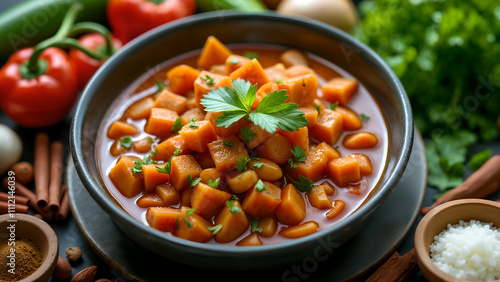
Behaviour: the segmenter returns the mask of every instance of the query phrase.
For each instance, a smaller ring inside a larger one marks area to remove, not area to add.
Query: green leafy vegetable
[[[262,228],[259,228],[257,227],[259,222],[258,219],[252,218],[251,221],[251,231],[252,233],[257,232],[261,232],[263,231]]]
[[[295,131],[309,123],[305,117],[303,112],[299,110],[297,104],[293,103],[284,103],[287,99],[286,90],[275,91],[270,93],[263,98],[255,110],[251,109],[256,97],[257,86],[238,78],[237,80],[232,82],[233,89],[228,87],[215,89],[204,95],[201,103],[207,112],[223,112],[217,119],[218,126],[223,126],[228,127],[242,118],[247,117],[254,123],[270,133],[275,133],[278,128],[287,131]]]
[[[329,105],[330,109],[334,111],[339,104],[339,103],[337,100],[336,102]]]
[[[163,91],[165,87],[165,83],[161,81],[156,81],[157,89],[157,91],[155,92],[159,93]]]
[[[293,168],[297,168],[296,164],[294,163],[295,161],[300,162],[305,162],[307,159],[306,154],[306,150],[301,148],[299,145],[297,145],[292,149],[290,149],[291,152],[293,156],[293,158],[288,159],[288,164]]]
[[[244,126],[244,127],[240,129],[240,133],[245,141],[245,143],[248,143],[255,138],[256,134],[257,133],[252,132],[250,128],[246,126]]]
[[[190,174],[188,174],[187,177],[188,182],[190,187],[193,187],[197,185],[201,180],[201,178],[194,178],[194,180]]]
[[[172,158],[174,157],[170,157],[169,161],[166,163],[165,164],[163,167],[155,166],[158,172],[168,174],[170,174],[171,170],[171,166]],[[177,156],[181,154],[182,152],[182,150],[176,149],[174,152],[174,156]]]
[[[200,79],[206,83],[208,85],[213,85],[215,83],[213,79],[213,78],[208,75],[205,75],[205,77],[200,77]]]
[[[310,191],[313,185],[313,181],[301,175],[299,175],[299,177],[298,181],[293,181],[293,185],[298,189],[301,191],[305,192]]]
[[[240,172],[247,170],[247,164],[251,159],[244,155],[242,155],[238,160],[237,158],[237,163],[235,168]]]
[[[259,161],[260,162],[255,162],[253,165],[254,168],[263,168],[261,167],[265,164],[263,162]]]
[[[183,126],[181,122],[181,117],[179,116],[175,121],[173,124],[171,131],[174,133],[178,133],[182,128]]]
[[[207,185],[208,185],[213,188],[217,188],[220,183],[220,177],[214,180],[210,179],[207,181]]]
[[[142,166],[144,165],[155,164],[158,162],[151,160],[151,156],[155,155],[158,151],[158,149],[154,149],[156,150],[152,152],[148,155],[144,156],[142,160],[135,160],[134,163],[134,167],[132,168],[132,172],[136,174],[138,174],[142,173]]]
[[[211,227],[212,226],[210,226],[206,228],[210,231],[214,231],[212,233],[212,235],[216,235],[221,229],[222,228],[222,224],[220,224],[216,225]]]
[[[257,192],[261,192],[265,190],[266,190],[266,186],[265,185],[262,181],[263,180],[259,179],[256,184],[255,187],[255,188]]]
[[[199,127],[195,122],[196,120],[195,119],[191,119],[188,124],[188,126],[192,128],[196,128]]]
[[[233,201],[226,201],[226,205],[227,205],[231,214],[241,213],[242,211],[241,207],[235,206]]]
[[[119,142],[121,146],[128,149],[132,147],[133,143],[133,141],[131,137],[127,136],[126,137],[122,137]]]
[[[492,153],[491,149],[487,149],[483,151],[475,154],[472,156],[468,164],[468,168],[472,171],[476,171],[477,170],[492,157]]]

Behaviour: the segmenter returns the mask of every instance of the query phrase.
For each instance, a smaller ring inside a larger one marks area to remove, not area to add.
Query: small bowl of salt
[[[500,203],[481,199],[465,199],[452,201],[439,205],[424,216],[417,227],[414,240],[417,259],[420,269],[427,280],[432,281],[493,281],[500,280]]]

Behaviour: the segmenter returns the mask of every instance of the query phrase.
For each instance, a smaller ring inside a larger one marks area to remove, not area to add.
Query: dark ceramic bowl
[[[375,52],[349,35],[333,27],[313,21],[286,17],[273,14],[241,14],[226,11],[202,14],[162,26],[147,33],[132,42],[106,62],[86,87],[79,102],[72,125],[70,141],[76,169],[84,185],[95,200],[126,235],[146,248],[173,260],[195,266],[219,269],[253,269],[290,264],[308,258],[318,256],[325,251],[330,254],[333,249],[354,236],[362,228],[373,212],[388,197],[403,173],[410,155],[413,137],[413,122],[410,104],[402,85],[394,73]],[[386,119],[390,138],[388,162],[378,188],[371,198],[353,214],[333,227],[302,238],[280,244],[251,247],[238,247],[197,243],[170,236],[147,226],[134,219],[117,205],[109,195],[103,185],[96,161],[96,139],[100,125],[110,105],[119,95],[148,70],[171,58],[202,47],[206,39],[212,34],[226,44],[237,43],[271,43],[305,50],[334,63],[356,77],[373,95],[378,102]]]

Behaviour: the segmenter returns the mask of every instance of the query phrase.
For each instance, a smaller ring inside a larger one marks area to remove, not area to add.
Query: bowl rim
[[[418,263],[421,269],[423,268],[444,281],[466,281],[453,276],[443,271],[435,265],[435,263],[431,261],[429,246],[424,245],[424,235],[426,228],[432,221],[435,218],[440,214],[451,208],[462,206],[479,205],[489,206],[498,209],[500,212],[500,203],[495,201],[484,199],[475,199],[470,198],[466,199],[461,199],[449,201],[441,204],[437,206],[427,213],[421,220],[417,226],[414,236],[414,246],[416,253]]]
[[[274,250],[286,249],[298,245],[320,240],[333,230],[339,230],[349,228],[349,222],[363,218],[377,207],[387,198],[401,178],[408,162],[413,142],[414,128],[410,102],[402,84],[391,68],[371,48],[347,33],[337,28],[315,20],[285,16],[271,12],[255,13],[245,13],[237,11],[217,11],[198,14],[177,20],[153,29],[132,40],[103,64],[85,87],[77,105],[70,129],[70,142],[71,152],[77,173],[87,190],[98,204],[115,220],[119,222],[124,222],[142,232],[148,233],[184,247],[193,247],[206,251],[230,254],[267,253]],[[404,118],[402,149],[394,165],[394,170],[387,180],[385,185],[378,188],[379,192],[371,196],[371,200],[366,202],[347,218],[350,220],[343,220],[333,226],[310,235],[285,242],[261,246],[250,246],[242,248],[217,244],[200,243],[178,238],[152,228],[133,218],[116,204],[105,191],[101,190],[100,185],[94,183],[91,175],[85,164],[81,144],[82,129],[86,110],[93,97],[93,93],[103,81],[102,74],[116,68],[121,59],[133,54],[137,50],[156,40],[157,36],[167,34],[172,31],[208,22],[221,21],[222,17],[222,21],[231,20],[249,20],[276,21],[303,27],[339,40],[358,50],[363,50],[359,56],[375,67],[394,89],[401,105]]]

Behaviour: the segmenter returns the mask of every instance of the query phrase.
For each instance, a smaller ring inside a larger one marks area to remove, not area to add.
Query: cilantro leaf
[[[262,181],[263,180],[259,179],[256,184],[255,187],[255,188],[257,192],[261,192],[265,190],[266,190],[266,186],[265,185]]]
[[[191,119],[188,124],[188,126],[192,128],[195,128],[200,127],[195,123],[196,119]]]
[[[359,116],[362,121],[365,122],[369,121],[371,118],[368,116],[362,113],[359,115]]]
[[[144,165],[155,164],[158,162],[151,160],[151,156],[155,155],[158,151],[158,149],[154,149],[156,150],[152,152],[148,155],[144,156],[142,160],[135,160],[134,163],[134,167],[132,168],[132,172],[136,174],[138,174],[142,173],[142,166]]]
[[[245,126],[242,129],[241,127],[240,133],[245,141],[245,143],[248,143],[256,137],[256,133],[253,132],[249,127]]]
[[[212,235],[216,235],[221,229],[222,228],[222,224],[217,224],[219,225],[211,226],[210,226],[206,228],[210,231],[214,231],[212,233]]]
[[[293,149],[289,149],[293,156],[293,158],[288,159],[288,164],[293,168],[297,168],[296,164],[293,161],[304,162],[307,160],[306,151],[307,150],[303,149],[298,145],[296,145]]]
[[[197,185],[201,180],[201,178],[194,178],[194,180],[190,174],[188,174],[187,177],[188,182],[190,187],[193,187]]]
[[[241,207],[235,206],[233,201],[226,201],[226,206],[228,207],[231,214],[241,213],[242,211]]]
[[[174,133],[178,133],[182,128],[183,126],[181,122],[181,117],[179,116],[175,121],[173,124],[171,131]]]
[[[161,81],[156,81],[157,90],[156,93],[159,93],[163,91],[165,87],[165,83]]]
[[[334,102],[336,103],[330,104],[330,106],[329,106],[331,110],[335,111],[337,107],[339,104],[339,102],[338,101]]]
[[[220,177],[214,180],[210,179],[207,181],[207,185],[208,185],[213,188],[217,188],[220,182]]]
[[[254,168],[263,168],[261,167],[265,164],[263,162],[259,161],[257,163],[256,161],[253,165]]]
[[[237,158],[237,163],[235,168],[240,172],[245,172],[243,171],[247,170],[247,164],[251,159],[244,155],[242,155],[238,160]]]
[[[262,228],[259,228],[257,227],[259,222],[258,219],[252,218],[251,221],[251,231],[252,233],[257,232],[261,232],[263,231]]]
[[[313,181],[301,175],[299,175],[299,177],[298,181],[293,181],[293,185],[298,189],[301,191],[305,192],[310,191],[313,185]]]
[[[127,149],[131,148],[133,144],[133,141],[131,137],[127,136],[126,137],[122,137],[119,142],[121,146]]]

